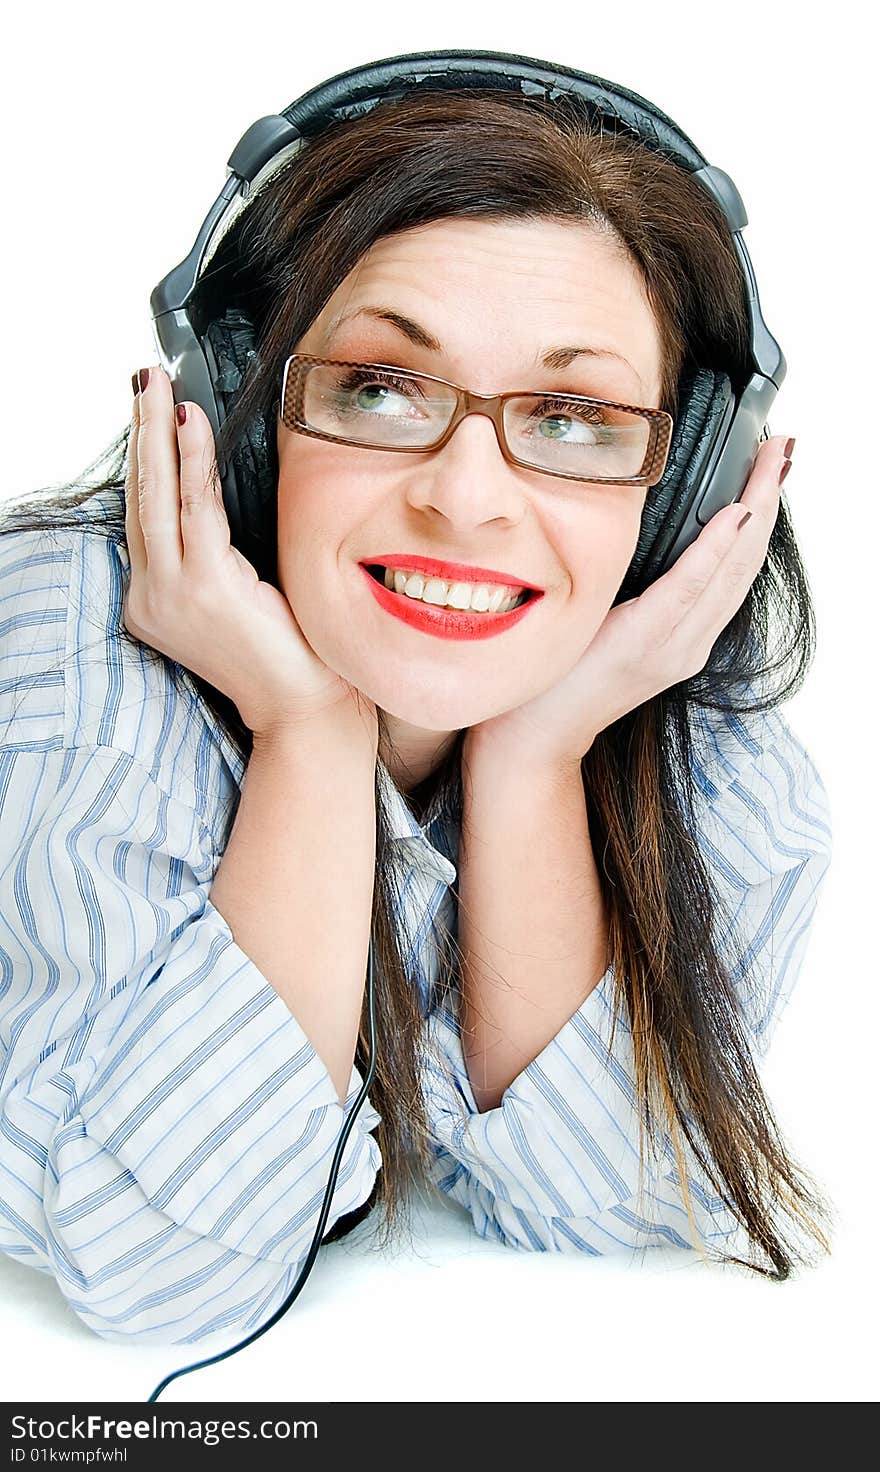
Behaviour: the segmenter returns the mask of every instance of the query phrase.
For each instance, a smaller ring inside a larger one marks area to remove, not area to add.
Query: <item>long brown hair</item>
[[[343,278],[380,237],[443,218],[577,220],[614,233],[641,269],[660,333],[663,355],[661,407],[676,417],[682,375],[695,366],[724,369],[738,389],[749,377],[747,304],[728,225],[714,203],[686,172],[620,130],[594,124],[584,108],[483,90],[466,93],[419,93],[383,103],[364,115],[336,122],[269,177],[221,240],[202,277],[195,313],[238,306],[254,325],[258,350],[219,438],[218,456],[234,455],[253,417],[275,414],[283,362]],[[747,714],[770,709],[798,690],[815,653],[814,617],[807,582],[783,499],[764,566],[700,673],[661,693],[602,732],[581,764],[584,788],[609,920],[617,1013],[624,1009],[632,1029],[641,1123],[640,1142],[667,1129],[677,1158],[684,1200],[693,1224],[682,1135],[754,1247],[769,1260],[724,1257],[779,1280],[808,1255],[789,1228],[802,1229],[827,1252],[828,1207],[809,1176],[790,1156],[758,1078],[729,963],[712,938],[716,901],[711,876],[697,842],[691,758],[692,719],[711,710]],[[373,912],[378,1062],[371,1098],[379,1112],[382,1167],[372,1199],[384,1202],[385,1242],[403,1221],[410,1184],[423,1179],[429,1141],[419,1059],[424,1030],[421,1002],[407,972],[394,916],[397,891],[388,827],[377,782],[377,849]],[[104,477],[58,495],[35,512],[23,501],[6,508],[3,530],[67,525],[124,539],[124,473],[128,428],[89,471],[103,466]],[[434,796],[460,812],[462,731],[441,766],[410,797],[418,812]],[[208,706],[249,755],[252,741],[231,700],[196,676]],[[119,518],[91,518],[82,504],[97,488],[119,491]],[[456,946],[442,943],[441,988],[455,986]],[[367,1036],[364,1010],[356,1057],[363,1067]],[[274,434],[267,448],[277,484]]]

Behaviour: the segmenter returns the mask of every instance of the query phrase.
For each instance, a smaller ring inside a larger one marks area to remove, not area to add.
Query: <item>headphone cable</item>
[[[374,1076],[376,1063],[373,971],[373,946],[371,938],[369,947],[367,985],[368,993],[369,1041],[369,1065],[359,1094],[341,1131],[336,1147],[318,1221],[307,1256],[296,1282],[288,1297],[267,1322],[238,1344],[214,1356],[173,1372],[163,1379],[148,1398],[148,1403],[157,1401],[162,1391],[174,1379],[220,1361],[242,1350],[268,1331],[287,1311],[300,1292],[318,1254],[345,1145],[357,1115],[366,1097]]]

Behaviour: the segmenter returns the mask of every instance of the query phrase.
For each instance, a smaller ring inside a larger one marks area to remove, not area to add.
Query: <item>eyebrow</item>
[[[342,316],[333,326],[330,336],[346,323],[361,315],[369,316],[379,321],[387,322],[414,344],[434,353],[442,351],[442,343],[425,328],[410,318],[388,307],[366,305]],[[541,357],[537,352],[533,364],[555,371],[565,370],[578,356],[616,359],[636,373],[634,366],[619,353],[607,347],[561,346],[547,350]]]

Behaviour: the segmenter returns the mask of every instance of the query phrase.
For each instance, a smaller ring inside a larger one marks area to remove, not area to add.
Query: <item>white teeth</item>
[[[462,610],[471,610],[483,612],[507,612],[519,603],[524,590],[512,590],[502,585],[482,583],[474,585],[459,581],[449,583],[439,578],[425,578],[422,574],[399,569],[386,568],[384,575],[385,587],[409,597],[438,606],[447,606]]]

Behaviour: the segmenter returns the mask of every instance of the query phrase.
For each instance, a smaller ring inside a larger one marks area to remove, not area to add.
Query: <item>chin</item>
[[[489,719],[516,704],[520,703],[521,695],[514,695],[506,702],[502,694],[493,700],[487,698],[487,690],[476,687],[470,692],[462,688],[462,681],[450,689],[423,687],[408,683],[405,689],[386,678],[377,680],[370,689],[367,681],[355,681],[360,689],[386,714],[420,730],[442,733],[462,729]]]
[[[392,695],[385,699],[379,699],[375,702],[386,714],[420,730],[444,733],[465,728],[485,720],[498,713],[498,709],[487,707],[485,698],[465,699],[460,694],[453,699],[428,702],[411,698],[396,698]]]

